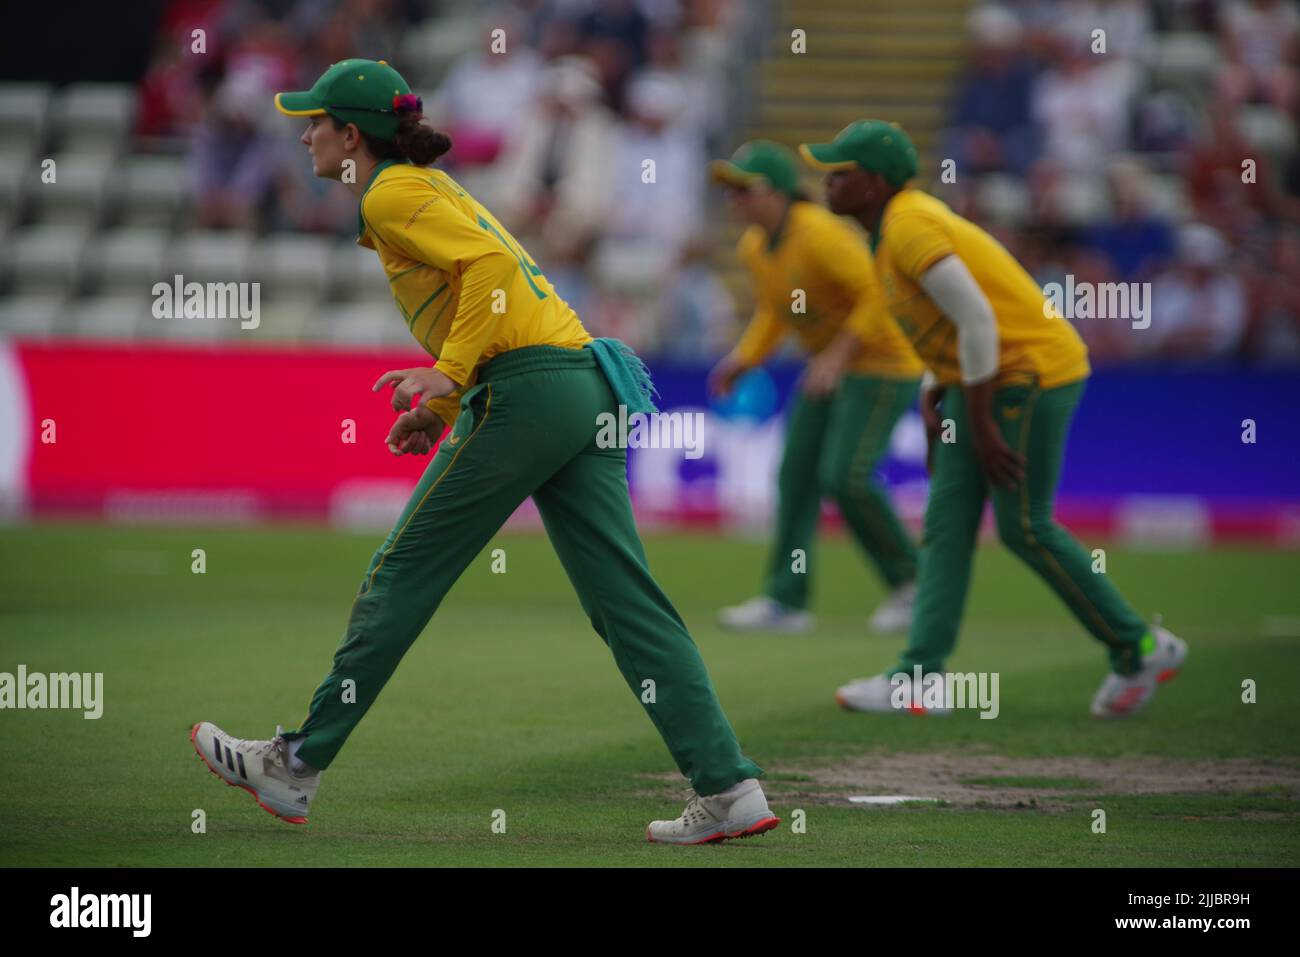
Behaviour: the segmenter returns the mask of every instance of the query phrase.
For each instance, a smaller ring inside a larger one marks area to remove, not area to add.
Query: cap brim
[[[838,170],[851,169],[857,166],[856,161],[844,159],[835,148],[833,144],[800,144],[799,151],[805,162],[817,169],[828,170]]]
[[[276,93],[274,100],[276,109],[283,114],[290,116],[304,116],[321,115],[327,112],[309,90],[300,92]]]
[[[758,174],[750,173],[740,168],[730,161],[722,160],[715,160],[710,165],[710,177],[713,182],[731,186],[745,188],[762,179]]]

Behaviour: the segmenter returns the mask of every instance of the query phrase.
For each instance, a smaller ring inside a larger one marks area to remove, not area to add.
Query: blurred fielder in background
[[[785,445],[779,469],[776,526],[763,593],[741,605],[721,610],[720,624],[736,630],[806,631],[813,625],[808,606],[815,540],[823,496],[834,498],[856,544],[876,568],[891,594],[870,618],[875,631],[905,631],[911,619],[917,551],[874,473],[900,417],[915,401],[922,366],[904,337],[883,309],[870,253],[853,229],[800,192],[795,154],[773,141],[744,143],[731,159],[711,164],[712,179],[726,185],[731,207],[747,227],[738,244],[738,258],[745,265],[757,299],[754,315],[738,344],[713,368],[708,384],[713,395],[727,395],[740,375],[764,363],[792,330],[811,357],[787,415]]]
[[[853,217],[868,231],[890,310],[932,374],[921,403],[932,450],[932,483],[925,517],[916,607],[907,648],[895,670],[839,688],[837,699],[846,709],[893,712],[891,677],[939,674],[954,646],[970,580],[972,558],[986,498],[992,499],[1000,539],[1056,591],[1083,626],[1107,647],[1112,670],[1093,699],[1092,714],[1102,717],[1134,713],[1147,706],[1158,682],[1175,676],[1187,655],[1186,644],[1156,624],[1149,629],[1104,574],[1095,574],[1089,554],[1053,517],[1053,500],[1061,470],[1068,427],[1090,371],[1086,347],[1070,323],[1052,312],[1039,285],[995,239],[933,197],[906,185],[918,172],[917,151],[898,125],[869,119],[848,125],[830,144],[802,145],[801,152],[811,165],[827,171],[826,196],[832,212]]]

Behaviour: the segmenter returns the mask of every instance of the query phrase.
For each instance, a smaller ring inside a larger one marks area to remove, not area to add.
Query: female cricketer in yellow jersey
[[[895,702],[935,700],[922,688],[894,698],[890,680],[899,675],[933,684],[955,642],[968,587],[973,550],[986,498],[991,497],[1000,539],[1053,588],[1087,630],[1106,646],[1112,668],[1091,703],[1092,714],[1102,717],[1130,714],[1146,707],[1158,683],[1176,675],[1186,657],[1186,643],[1158,625],[1148,628],[1104,574],[1094,574],[1089,554],[1053,517],[1053,504],[1069,424],[1090,370],[1085,346],[1073,327],[1051,309],[1033,278],[995,239],[930,195],[906,185],[918,170],[917,153],[903,129],[882,120],[851,123],[828,144],[801,146],[805,160],[826,172],[826,195],[831,211],[856,218],[868,232],[890,310],[934,377],[924,389],[922,408],[931,442],[932,478],[920,555],[917,600],[907,648],[894,670],[841,687],[836,698],[846,708],[868,711],[900,711]]]
[[[359,244],[374,249],[413,337],[436,359],[436,366],[390,371],[373,387],[395,386],[391,404],[399,412],[386,442],[394,454],[426,454],[449,423],[452,427],[382,547],[374,553],[354,602],[342,643],[301,727],[262,741],[235,739],[207,721],[195,726],[190,737],[202,760],[229,783],[249,789],[264,808],[291,822],[304,823],[322,771],[328,767],[456,580],[518,506],[531,495],[584,609],[695,792],[676,820],[650,822],[650,841],[685,844],[748,836],[777,826],[757,779],[762,770],[742,754],[697,649],[675,609],[652,578],[631,512],[626,481],[626,450],[597,443],[599,417],[627,404],[634,411],[653,411],[645,368],[626,345],[592,337],[527,254],[494,217],[444,173],[427,166],[451,146],[448,138],[421,124],[420,104],[398,72],[382,61],[351,59],[333,65],[309,91],[276,95],[280,112],[310,119],[301,141],[309,150],[317,176],[344,180],[359,198]],[[651,680],[656,694],[642,695]]]
[[[716,161],[710,169],[714,180],[727,185],[732,209],[747,225],[737,250],[753,284],[757,307],[736,348],[715,367],[710,382],[713,393],[726,394],[739,374],[762,363],[792,331],[811,357],[787,416],[785,445],[779,470],[776,527],[763,593],[741,605],[724,609],[718,618],[725,627],[747,630],[802,631],[812,626],[807,608],[814,560],[814,544],[823,496],[834,499],[851,536],[882,577],[891,596],[872,615],[870,626],[877,631],[905,631],[910,623],[917,551],[873,473],[901,415],[915,403],[922,367],[908,342],[885,311],[869,251],[852,226],[803,196],[798,186],[798,163],[792,151],[771,141],[745,143],[729,161]]]

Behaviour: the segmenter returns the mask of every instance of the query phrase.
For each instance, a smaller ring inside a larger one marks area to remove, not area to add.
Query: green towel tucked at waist
[[[631,348],[620,340],[609,338],[597,338],[584,346],[594,353],[599,366],[609,383],[620,405],[626,406],[628,413],[652,413],[658,411],[653,397],[658,395],[646,366]]]

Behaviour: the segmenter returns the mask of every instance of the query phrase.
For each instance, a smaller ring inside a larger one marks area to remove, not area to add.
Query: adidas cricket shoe
[[[1186,643],[1158,625],[1153,625],[1151,630],[1156,645],[1151,652],[1144,654],[1141,669],[1133,675],[1108,674],[1091,703],[1091,714],[1095,717],[1116,717],[1134,714],[1144,709],[1154,695],[1158,685],[1175,677],[1182,668],[1188,652]]]
[[[895,685],[890,676],[883,674],[865,679],[859,679],[837,689],[834,699],[842,708],[853,711],[873,713],[910,713],[924,715],[949,715],[952,709],[945,704],[935,704],[936,691],[932,687],[937,681],[941,686],[936,695],[941,703],[945,693],[942,687],[943,677],[938,672],[924,675],[919,695],[913,693],[913,679],[904,673],[898,676],[899,684]]]
[[[718,621],[723,628],[739,631],[768,631],[790,633],[801,633],[809,631],[813,625],[813,617],[806,611],[788,608],[770,597],[758,596],[747,601],[740,605],[724,608],[719,612]]]
[[[711,843],[761,834],[778,826],[781,820],[771,813],[758,779],[749,778],[716,795],[701,797],[693,791],[682,815],[672,821],[651,821],[646,832],[648,842],[687,845]]]
[[[319,785],[320,771],[305,775],[292,773],[288,745],[279,726],[276,735],[272,740],[254,740],[236,739],[209,722],[201,722],[193,727],[190,740],[199,756],[213,773],[225,780],[227,784],[240,787],[252,794],[261,808],[290,823],[305,824],[310,803]]]
[[[906,633],[911,625],[916,594],[916,582],[909,582],[892,592],[889,596],[871,615],[868,625],[871,631],[879,633]]]

